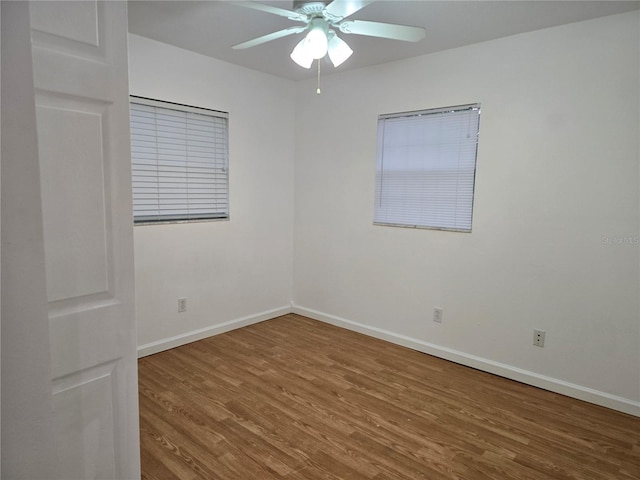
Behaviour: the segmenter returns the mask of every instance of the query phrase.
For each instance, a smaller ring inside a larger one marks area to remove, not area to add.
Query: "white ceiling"
[[[417,44],[362,36],[339,34],[353,48],[354,54],[336,70],[330,63],[323,64],[323,75],[435,52],[511,35],[638,9],[640,1],[561,1],[557,0],[535,1],[522,0],[508,1],[493,1],[377,0],[349,18],[426,27],[426,38]],[[130,32],[248,68],[295,80],[314,77],[317,71],[313,66],[310,71],[298,66],[288,57],[303,34],[293,35],[245,50],[232,50],[233,45],[282,29],[301,24],[283,17],[234,5],[235,1],[129,1],[129,28]],[[292,10],[293,0],[272,0],[259,2]]]

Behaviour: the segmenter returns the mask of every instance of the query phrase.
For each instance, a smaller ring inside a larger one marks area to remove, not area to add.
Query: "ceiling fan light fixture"
[[[339,66],[351,56],[353,52],[346,42],[341,39],[333,32],[333,34],[328,42],[328,55],[335,68]]]
[[[307,40],[306,37],[298,43],[290,55],[291,59],[296,63],[302,67],[308,69],[310,68],[313,62],[314,58],[309,54],[306,43]]]

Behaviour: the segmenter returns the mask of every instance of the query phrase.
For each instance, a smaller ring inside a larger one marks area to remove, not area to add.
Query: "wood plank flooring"
[[[640,480],[640,418],[634,417],[474,370],[379,340],[291,314],[139,359],[142,478],[147,480],[182,479],[262,480],[273,479],[329,480],[454,479],[528,479]]]

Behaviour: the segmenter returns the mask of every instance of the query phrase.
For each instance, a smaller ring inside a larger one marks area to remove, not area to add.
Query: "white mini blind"
[[[131,97],[130,108],[134,223],[229,218],[228,186],[228,115],[224,113],[135,97]]]
[[[375,224],[422,228],[429,228],[471,232],[472,216],[480,108],[478,104],[432,110],[379,116],[374,219]]]

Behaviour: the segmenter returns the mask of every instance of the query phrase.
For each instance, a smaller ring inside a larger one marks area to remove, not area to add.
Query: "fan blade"
[[[254,2],[244,1],[238,2],[231,2],[232,5],[235,5],[262,11],[274,14],[288,18],[292,20],[298,21],[307,22],[308,19],[306,15],[302,14],[292,11],[269,5]]]
[[[324,9],[323,13],[326,18],[332,21],[337,22],[351,15],[369,4],[374,2],[376,0],[334,0]]]
[[[417,27],[358,20],[351,20],[340,23],[338,26],[341,32],[348,34],[354,34],[393,39],[405,41],[416,42],[425,38],[426,30],[421,27]]]
[[[286,29],[275,32],[250,40],[236,45],[231,48],[235,49],[244,49],[259,45],[270,41],[290,35],[300,33],[306,30],[308,26],[300,26],[298,27],[290,27]]]

